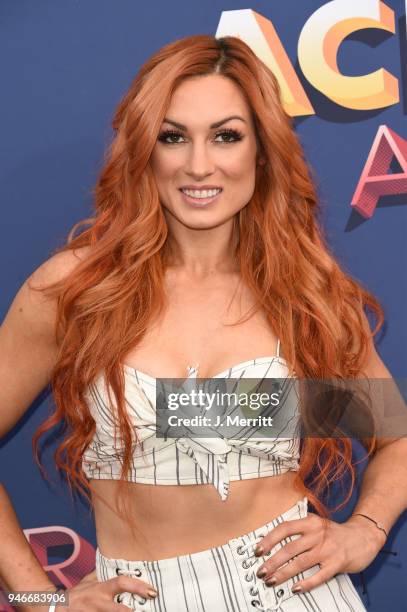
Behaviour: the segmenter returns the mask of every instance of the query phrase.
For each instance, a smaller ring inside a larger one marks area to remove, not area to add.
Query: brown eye
[[[181,133],[172,130],[168,130],[163,132],[159,135],[158,140],[166,144],[177,144],[181,141],[177,140],[184,137]]]
[[[216,133],[216,138],[220,137],[219,136],[223,139],[216,141],[218,142],[229,143],[236,142],[242,140],[243,135],[238,130],[230,129],[226,129]]]

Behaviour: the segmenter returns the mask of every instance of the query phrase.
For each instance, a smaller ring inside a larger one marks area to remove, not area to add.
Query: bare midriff
[[[98,544],[100,552],[106,557],[133,560],[157,560],[200,551],[220,545],[231,539],[261,526],[287,510],[303,497],[303,493],[293,486],[295,472],[291,471],[279,475],[231,482],[227,501],[222,501],[213,485],[149,485],[138,483],[127,483],[130,501],[130,508],[136,529],[133,536],[127,523],[111,510],[97,496],[93,495]],[[91,484],[98,495],[104,498],[113,509],[117,495],[117,481],[92,479]]]

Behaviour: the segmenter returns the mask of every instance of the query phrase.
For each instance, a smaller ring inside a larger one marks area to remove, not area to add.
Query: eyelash
[[[225,129],[220,131],[215,134],[215,137],[226,134],[229,136],[233,136],[234,140],[225,140],[220,142],[223,144],[228,144],[242,140],[243,134],[239,131],[235,129],[229,129]],[[183,137],[183,134],[177,131],[173,130],[166,130],[160,134],[158,140],[163,143],[171,145],[176,144],[183,144],[180,142],[170,142],[166,140],[169,137]]]

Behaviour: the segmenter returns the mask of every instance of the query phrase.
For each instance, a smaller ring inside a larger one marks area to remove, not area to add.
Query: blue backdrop
[[[156,50],[171,40],[198,33],[215,34],[222,11],[250,8],[272,21],[316,113],[295,119],[296,129],[318,181],[318,192],[324,207],[324,224],[327,237],[342,265],[381,300],[388,322],[377,349],[394,377],[406,377],[407,331],[406,321],[407,289],[405,270],[407,259],[407,194],[382,197],[372,218],[365,220],[349,206],[379,126],[384,124],[406,139],[406,20],[403,0],[385,2],[395,12],[396,30],[394,35],[372,29],[350,35],[340,48],[337,66],[346,75],[363,75],[383,66],[399,80],[400,101],[388,107],[366,111],[354,111],[341,107],[308,84],[297,61],[298,36],[310,15],[325,3],[319,0],[252,0],[250,4],[239,0],[152,0],[145,2],[134,0],[0,0],[1,141],[0,158],[1,220],[0,262],[1,276],[0,316],[2,321],[14,296],[24,279],[64,241],[69,230],[77,220],[91,215],[91,191],[102,164],[104,149],[111,136],[110,123],[113,112],[141,64]],[[63,485],[49,486],[42,478],[32,458],[31,436],[53,405],[45,390],[22,421],[1,444],[0,478],[10,494],[24,530],[54,526],[67,526],[95,546],[95,532],[92,518],[84,504],[72,504]],[[407,526],[404,514],[393,528],[386,547],[398,551],[398,556],[380,554],[365,572],[368,593],[361,596],[370,611],[406,610]],[[48,563],[63,556],[63,548],[50,547]],[[361,594],[360,575],[351,575]],[[337,518],[342,520],[351,510],[352,504]],[[54,474],[48,452],[47,469]]]

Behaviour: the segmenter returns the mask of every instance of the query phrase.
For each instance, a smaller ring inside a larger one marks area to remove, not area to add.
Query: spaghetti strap
[[[276,351],[277,353],[277,357],[280,357],[280,339],[278,339],[277,342],[277,347]]]

